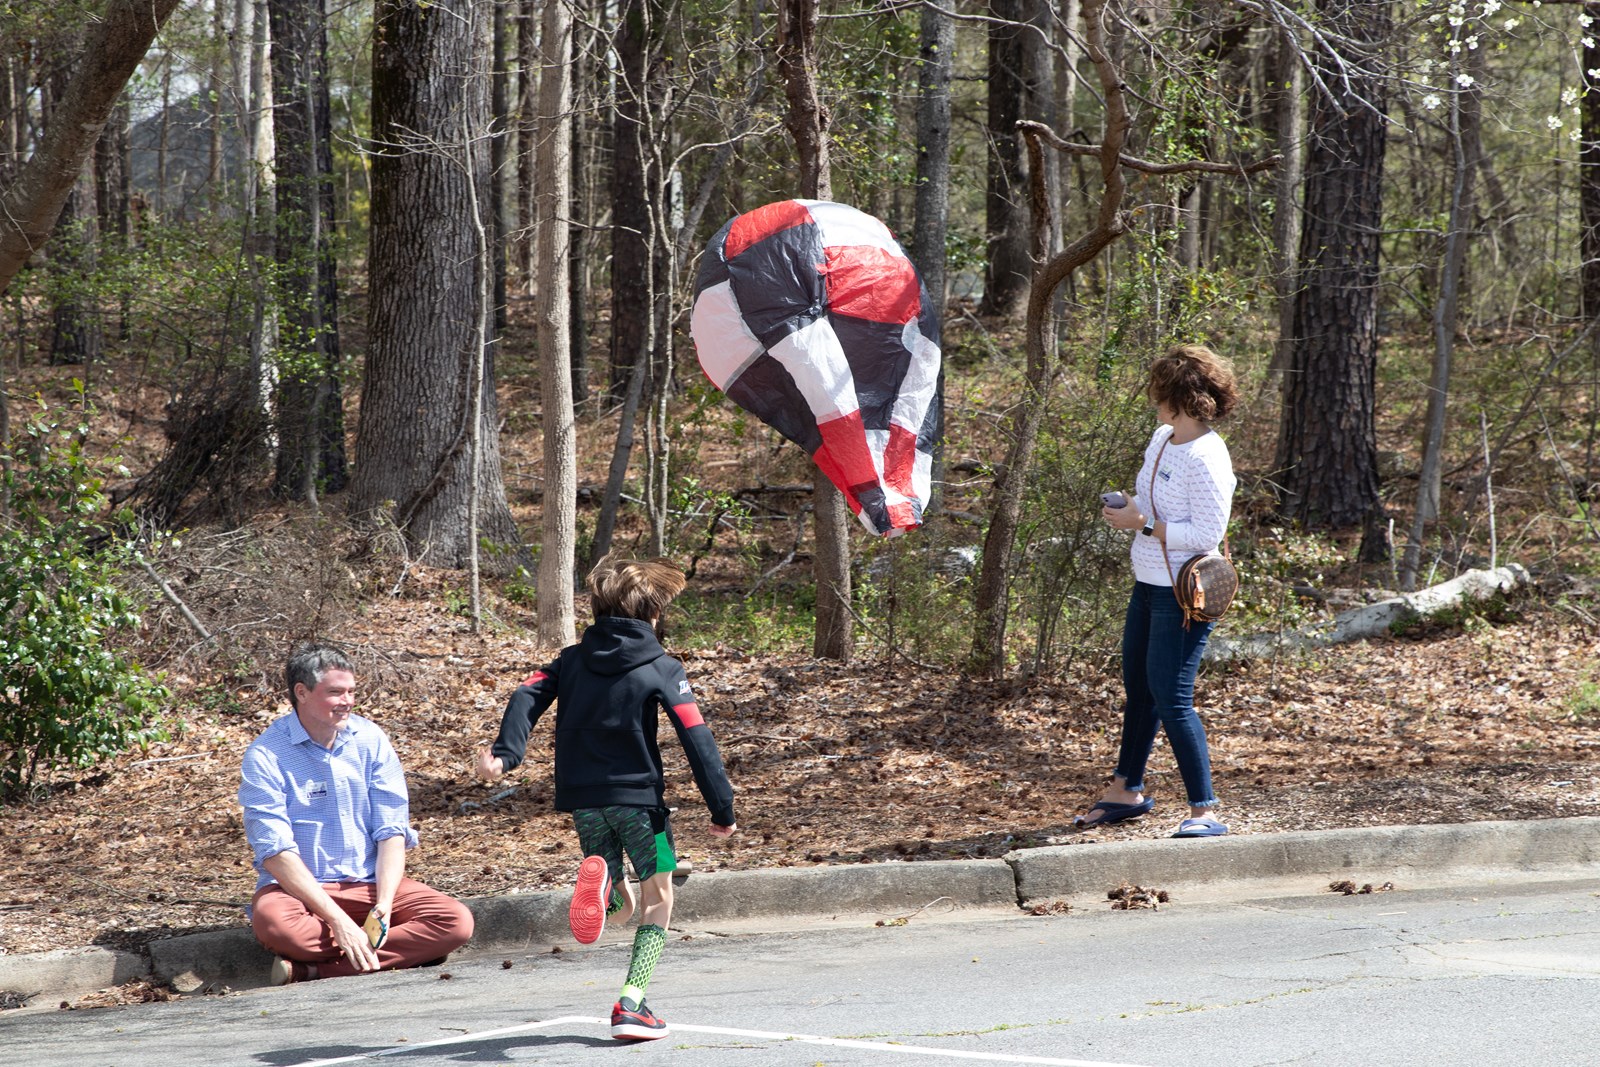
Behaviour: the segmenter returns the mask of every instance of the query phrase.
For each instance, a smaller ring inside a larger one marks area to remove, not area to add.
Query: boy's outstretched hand
[[[504,774],[504,764],[501,758],[493,756],[491,746],[484,745],[477,749],[473,770],[479,778],[486,781],[495,781]]]
[[[737,830],[737,824],[722,826],[712,823],[709,828],[711,834],[715,837],[724,838],[731,837]]]

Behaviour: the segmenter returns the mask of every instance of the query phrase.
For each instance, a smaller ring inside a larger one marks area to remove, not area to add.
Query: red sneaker
[[[611,1033],[614,1038],[622,1040],[652,1040],[662,1038],[669,1033],[667,1025],[650,1011],[642,1000],[637,1011],[629,1011],[619,1001],[614,1007],[612,1012]]]
[[[588,856],[581,862],[569,910],[569,923],[574,939],[581,944],[591,944],[599,939],[605,927],[606,913],[611,894],[611,881],[606,860],[600,856]]]

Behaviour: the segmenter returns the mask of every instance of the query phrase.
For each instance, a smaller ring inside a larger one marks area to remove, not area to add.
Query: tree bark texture
[[[1293,349],[1295,292],[1298,280],[1297,257],[1301,227],[1300,198],[1304,174],[1305,77],[1296,42],[1283,30],[1276,35],[1273,107],[1275,112],[1276,151],[1283,157],[1274,180],[1275,200],[1273,238],[1276,255],[1274,291],[1278,307],[1279,334],[1269,372],[1278,380],[1290,361]]]
[[[651,221],[649,211],[652,192],[658,183],[652,169],[648,140],[652,135],[646,82],[652,56],[655,19],[660,13],[650,9],[654,0],[619,0],[616,38],[617,72],[612,131],[612,311],[609,389],[613,397],[621,397],[638,353],[646,349],[652,305],[650,279],[639,274],[650,261]]]
[[[951,84],[954,46],[954,20],[931,5],[922,9],[920,20],[919,84],[917,123],[918,151],[915,222],[910,253],[935,311],[935,321],[942,325],[947,294],[946,271],[950,192]],[[928,514],[934,514],[942,507],[945,472],[945,450],[942,435],[934,444]]]
[[[572,20],[564,0],[545,0],[542,26],[535,254],[539,291],[538,345],[541,365],[541,395],[545,486],[542,501],[542,538],[538,575],[538,632],[542,644],[560,648],[575,638],[574,580],[577,473],[576,437],[570,378],[568,291],[569,287],[571,102]]]
[[[318,492],[340,492],[348,482],[343,411],[343,361],[338,319],[338,291],[334,243],[336,192],[333,177],[331,108],[328,81],[327,39],[322,0],[268,0],[272,58],[275,215],[275,255],[278,268],[279,347],[274,368],[277,446],[273,491],[284,496],[313,501]]]
[[[1321,60],[1327,92],[1315,95],[1310,120],[1299,285],[1296,296],[1293,356],[1283,378],[1283,404],[1277,455],[1281,515],[1312,529],[1346,528],[1366,523],[1371,531],[1380,508],[1375,429],[1379,232],[1386,135],[1383,81],[1370,70],[1339,71]],[[1320,0],[1318,8],[1333,27],[1356,41],[1378,42],[1388,30],[1388,5],[1346,0]],[[1362,554],[1384,558],[1375,544]]]
[[[479,260],[476,237],[466,210],[439,210],[439,205],[467,205],[470,181],[477,182],[480,203],[487,202],[488,10],[475,0],[444,0],[421,9],[410,0],[378,0],[373,49],[373,138],[379,148],[372,161],[369,345],[364,371],[358,460],[351,486],[351,510],[359,516],[388,511],[427,563],[459,568],[468,560],[471,380],[481,315],[491,312],[477,301]],[[526,557],[508,507],[502,480],[491,342],[487,353],[481,401],[480,536],[505,550],[489,553],[490,570],[508,570]]]
[[[1581,137],[1578,155],[1581,226],[1581,313],[1585,320],[1600,319],[1600,92],[1591,90],[1582,94],[1579,98]],[[1582,49],[1582,70],[1600,69],[1600,35],[1592,32],[1586,36],[1591,43]],[[1600,24],[1600,1],[1583,4],[1583,13]]]
[[[95,60],[78,64],[37,151],[0,198],[0,293],[4,292],[30,256],[43,247],[122,90],[163,24],[180,0],[109,0],[104,17],[89,30],[84,54]]]
[[[1020,308],[1028,291],[1033,265],[1029,256],[1031,228],[1028,215],[1028,179],[1021,142],[1015,124],[1021,119],[1048,120],[1043,104],[1053,90],[1040,34],[1020,23],[1034,22],[1040,16],[1041,0],[990,0],[989,14],[1005,23],[990,24],[987,96],[987,125],[989,145],[985,206],[988,252],[981,314],[1010,316]]]

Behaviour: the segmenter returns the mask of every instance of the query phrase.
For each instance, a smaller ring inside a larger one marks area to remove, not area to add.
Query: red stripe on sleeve
[[[546,680],[549,676],[541,670],[537,670],[523,680],[522,686],[531,686],[536,684],[541,681]]]
[[[694,726],[703,724],[704,720],[696,704],[691,702],[675,706],[671,709],[673,714],[685,730]]]

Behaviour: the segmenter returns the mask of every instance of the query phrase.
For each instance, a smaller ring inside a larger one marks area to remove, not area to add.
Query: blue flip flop
[[[1094,805],[1087,814],[1092,814],[1098,811],[1105,813],[1095,820],[1087,820],[1086,816],[1078,816],[1074,818],[1074,827],[1080,829],[1091,829],[1095,827],[1117,823],[1139,817],[1150,812],[1153,807],[1153,798],[1147,796],[1144,800],[1131,804],[1103,801]]]
[[[1170,836],[1177,838],[1189,838],[1218,837],[1228,834],[1228,827],[1212,818],[1186,818],[1180,824],[1179,830]]]

